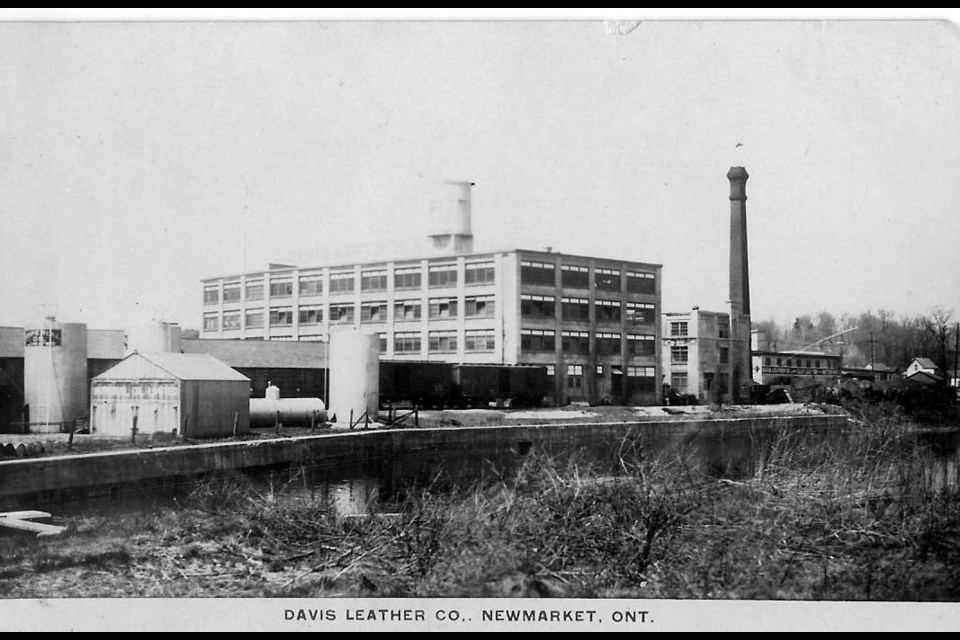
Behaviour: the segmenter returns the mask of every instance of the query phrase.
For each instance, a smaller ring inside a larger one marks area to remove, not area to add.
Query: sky
[[[8,21],[0,23],[0,325],[24,327],[48,315],[97,328],[127,329],[156,319],[195,329],[201,324],[202,278],[262,270],[272,261],[311,266],[341,261],[382,260],[418,254],[430,229],[429,199],[443,180],[472,180],[474,245],[477,251],[528,248],[662,264],[663,310],[725,309],[728,297],[729,185],[726,174],[731,166],[746,167],[751,299],[754,319],[784,321],[825,310],[838,315],[885,309],[901,315],[926,314],[938,306],[960,315],[960,53],[957,22],[942,20],[643,20],[618,24],[600,19],[183,21]]]

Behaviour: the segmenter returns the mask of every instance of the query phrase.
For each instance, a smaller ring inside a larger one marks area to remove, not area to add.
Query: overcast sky
[[[960,312],[960,62],[957,25],[940,21],[649,21],[617,28],[598,20],[468,22],[6,22],[0,30],[0,325],[30,325],[48,313],[96,328],[128,328],[153,319],[200,326],[202,278],[264,269],[268,262],[293,260],[304,267],[344,259],[378,260],[415,253],[427,231],[430,190],[446,179],[474,181],[473,226],[476,250],[552,247],[556,251],[663,264],[663,309],[724,309],[728,297],[729,167],[746,166],[753,318],[785,320],[826,309],[838,315],[882,308],[902,314],[929,313],[935,305]]]

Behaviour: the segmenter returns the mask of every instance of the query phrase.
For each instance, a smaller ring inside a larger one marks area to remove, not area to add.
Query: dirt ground
[[[619,406],[574,406],[534,409],[476,409],[419,411],[415,416],[408,411],[395,411],[395,425],[389,425],[387,412],[381,412],[381,422],[355,426],[354,430],[402,428],[453,428],[489,426],[599,422],[622,422],[676,420],[695,418],[727,418],[766,415],[814,415],[841,411],[837,406],[807,403],[770,405],[678,406],[674,407],[654,406],[629,407]],[[0,444],[26,445],[20,455],[0,455],[0,461],[21,457],[47,457],[113,451],[253,440],[281,437],[300,437],[352,431],[346,423],[326,423],[312,430],[308,427],[282,425],[278,428],[254,429],[248,434],[234,437],[193,439],[172,437],[166,434],[140,435],[135,439],[79,433],[70,438],[69,434],[0,434]]]

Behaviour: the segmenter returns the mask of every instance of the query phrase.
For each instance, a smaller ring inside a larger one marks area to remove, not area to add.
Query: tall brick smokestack
[[[745,186],[749,175],[743,167],[731,167],[727,175],[730,185],[730,277],[729,281],[730,295],[730,369],[729,394],[736,404],[750,401],[750,389],[752,381],[751,329],[748,254]]]
[[[730,209],[731,213],[730,232],[730,277],[729,281],[730,297],[734,312],[750,316],[749,270],[748,265],[748,255],[745,184],[749,176],[744,167],[732,167],[727,174],[730,184]]]

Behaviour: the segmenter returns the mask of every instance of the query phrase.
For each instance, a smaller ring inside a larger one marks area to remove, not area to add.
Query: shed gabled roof
[[[307,369],[327,367],[327,344],[322,342],[216,339],[191,339],[181,341],[181,348],[184,353],[208,354],[235,368],[298,368]]]
[[[249,381],[249,379],[210,355],[202,354],[167,353],[144,353],[134,352],[113,367],[93,379],[99,380],[118,379],[169,379],[192,380],[242,381]]]
[[[936,365],[930,358],[922,357],[913,358],[915,362],[924,369],[936,369]]]

